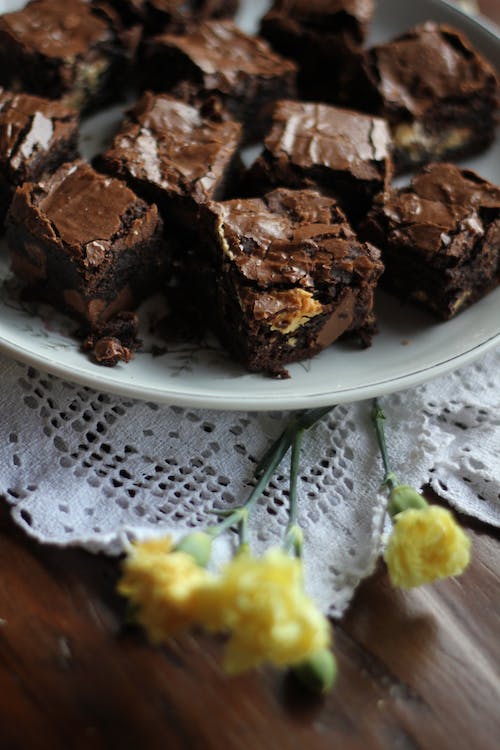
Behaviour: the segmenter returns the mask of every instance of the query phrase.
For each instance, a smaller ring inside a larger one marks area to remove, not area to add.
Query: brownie
[[[239,4],[238,0],[191,0],[187,2],[183,0],[108,0],[109,4],[113,6],[120,16],[125,25],[129,27],[138,23],[144,24],[147,31],[156,28],[156,32],[168,26],[181,27],[185,26],[188,22],[204,20],[208,18],[220,18],[234,16]],[[91,0],[97,4],[101,0]]]
[[[38,181],[43,173],[53,171],[65,161],[74,159],[77,155],[78,127],[78,113],[60,102],[25,94],[16,94],[0,89],[0,228],[2,225],[15,187],[26,181]]]
[[[500,281],[500,188],[483,179],[474,172],[446,163],[436,163],[425,167],[413,178],[410,187],[389,190],[379,196],[362,229],[362,234],[381,248],[386,269],[381,280],[384,286],[405,300],[409,299],[428,308],[440,318],[448,319],[482,297]]]
[[[493,141],[499,101],[499,83],[494,69],[471,45],[462,33],[449,27],[428,22],[387,43],[376,46],[367,52],[360,81],[354,90],[358,93],[358,105],[386,118],[390,124],[395,144],[395,161],[398,171],[415,168],[427,162],[451,160],[481,151]]]
[[[383,268],[379,258],[379,251],[370,245],[359,241],[335,200],[311,190],[278,189],[261,197],[208,203],[202,210],[201,230],[205,238],[212,238],[210,266],[212,273],[211,293],[205,301],[208,317],[226,348],[251,371],[261,371],[286,377],[285,364],[313,356],[347,332],[356,332],[367,344],[373,331],[373,291]]]
[[[214,121],[202,116],[197,109],[166,94],[155,95],[147,91],[136,105],[130,110],[109,150],[96,161],[97,166],[102,170],[124,179],[134,191],[147,200],[156,203],[167,220],[189,226],[196,222],[198,204],[213,199],[218,200],[225,197],[233,174],[238,168],[239,160],[237,153],[241,135],[241,124],[230,121]]]
[[[160,91],[167,91],[191,103],[220,110],[221,114],[244,123],[246,140],[255,140],[261,138],[268,125],[270,113],[277,99],[295,96],[295,64],[274,53],[264,41],[246,34],[230,21],[208,21],[202,25],[192,28],[187,34],[162,34],[151,39],[145,46],[142,72],[147,87]]]
[[[353,73],[357,68],[358,59],[374,9],[374,0],[276,0],[261,22],[260,34],[268,40],[274,49],[285,56],[296,61],[299,67],[298,85],[302,98],[340,104],[350,97],[349,88]]]
[[[165,264],[165,250],[163,242],[163,223],[155,206],[150,206],[132,192],[122,181],[98,173],[82,160],[62,165],[55,173],[38,183],[25,183],[16,190],[7,217],[7,241],[14,273],[26,282],[34,296],[45,300],[81,321],[87,331],[100,331],[103,325],[122,310],[129,310],[158,287]]]
[[[195,16],[201,19],[206,18],[226,18],[233,17],[237,11],[239,6],[239,0],[192,0],[188,5]]]
[[[291,188],[315,187],[322,192],[336,196],[341,202],[350,219],[355,221],[365,214],[371,204],[373,196],[388,186],[392,172],[390,132],[387,124],[383,119],[329,105],[284,100],[277,103],[273,115],[272,128],[264,143],[264,150],[251,167],[245,180],[248,192],[257,193],[263,189],[275,186],[285,186]]]
[[[63,98],[65,102],[80,109],[88,108],[116,95],[116,82],[126,62],[126,51],[119,37],[119,28],[112,23],[113,15],[110,7],[105,14],[84,0],[34,0],[21,10],[0,16],[0,84],[17,91],[21,90],[55,99]]]

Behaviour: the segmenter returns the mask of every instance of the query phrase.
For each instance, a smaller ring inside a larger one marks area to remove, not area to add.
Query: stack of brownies
[[[0,17],[0,219],[4,224],[14,273],[23,280],[30,293],[78,319],[85,344],[97,362],[110,366],[129,359],[137,345],[135,307],[149,295],[162,289],[178,322],[196,313],[246,369],[286,377],[286,364],[313,356],[343,335],[354,335],[366,346],[375,330],[373,299],[379,281],[406,300],[415,300],[446,320],[493,288],[500,281],[500,188],[449,161],[484,150],[494,140],[499,102],[499,83],[495,71],[457,30],[429,22],[370,50],[363,45],[373,10],[373,0],[277,0],[261,22],[261,37],[247,36],[231,20],[239,4],[232,0],[33,0],[24,9]],[[79,117],[126,96],[133,88],[136,101],[127,111],[109,148],[88,165],[78,154]],[[245,170],[240,155],[243,146],[262,141],[265,146],[253,164]],[[417,169],[409,188],[391,188],[392,176]]]

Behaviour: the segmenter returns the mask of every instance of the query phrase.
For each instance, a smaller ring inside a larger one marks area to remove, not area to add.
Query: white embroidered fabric
[[[193,528],[202,528],[217,521],[212,511],[240,503],[248,496],[256,462],[285,425],[287,413],[209,412],[132,401],[74,386],[0,356],[2,441],[0,445],[0,492],[12,506],[12,516],[21,527],[42,542],[60,545],[79,545],[93,552],[120,553],[130,539],[170,533],[177,538]],[[369,416],[370,402],[337,407],[305,435],[299,485],[300,521],[305,533],[304,553],[307,588],[325,612],[337,617],[343,613],[358,583],[372,571],[383,546],[385,497],[378,492],[382,469]],[[388,444],[393,467],[400,480],[418,487],[428,484],[455,508],[494,526],[500,526],[500,348],[462,370],[419,387],[384,398]],[[260,500],[251,521],[251,538],[255,553],[281,542],[287,519],[288,467],[286,458]],[[230,553],[231,531],[216,542],[215,565]]]

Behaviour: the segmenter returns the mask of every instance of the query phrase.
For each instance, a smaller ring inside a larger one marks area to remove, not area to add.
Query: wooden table
[[[123,605],[113,590],[119,573],[116,561],[80,552],[41,547],[22,534],[11,521],[5,503],[0,506],[0,750],[144,748],[167,750],[318,750],[329,748],[383,750],[496,750],[500,745],[500,535],[488,527],[462,519],[473,539],[473,562],[463,577],[405,594],[392,590],[383,568],[361,586],[346,617],[335,628],[335,648],[341,674],[334,691],[324,699],[309,698],[271,669],[229,680],[219,669],[220,644],[203,637],[185,637],[160,650],[150,647],[140,632],[125,625]],[[500,24],[500,0],[480,0],[483,11]]]
[[[500,542],[498,533],[475,523],[467,523],[475,545],[472,565],[462,578],[403,594],[390,588],[383,567],[358,590],[347,616],[335,628],[335,648],[341,673],[334,691],[324,699],[309,698],[272,669],[228,680],[219,669],[220,644],[206,637],[183,637],[166,648],[151,648],[140,631],[125,625],[123,605],[114,592],[118,568],[116,561],[79,552],[38,546],[13,526],[4,505],[1,511],[0,556],[0,746],[1,750],[127,748],[206,750],[319,750],[323,748],[405,750],[498,750],[500,734],[500,595]]]

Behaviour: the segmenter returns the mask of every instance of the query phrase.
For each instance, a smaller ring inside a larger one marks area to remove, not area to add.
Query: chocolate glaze
[[[393,189],[378,197],[373,211],[368,220],[368,224],[374,221],[383,228],[387,243],[407,248],[429,260],[438,254],[440,263],[446,261],[453,264],[473,249],[473,238],[484,234],[485,224],[495,214],[500,215],[500,188],[483,179],[473,171],[460,169],[452,164],[441,163],[429,165],[413,178],[411,186],[401,189]]]
[[[154,292],[162,282],[167,260],[163,238],[163,225],[155,206],[150,206],[140,199],[121,181],[98,174],[86,163],[78,161],[65,164],[53,175],[37,183],[25,183],[16,190],[7,219],[7,240],[14,272],[28,284],[32,294],[67,312],[84,323],[86,330],[117,338],[116,333],[129,325],[130,319],[122,319],[118,327],[104,331],[102,325],[124,310],[130,310],[147,295]]]
[[[69,62],[88,53],[89,48],[111,39],[111,33],[107,24],[93,13],[89,4],[84,0],[34,0],[21,10],[0,16],[0,34],[12,40],[31,54],[38,54],[48,58],[63,59]]]
[[[499,102],[499,82],[494,69],[472,46],[462,33],[444,25],[428,22],[387,43],[374,47],[366,53],[352,88],[355,106],[386,117],[391,126],[394,139],[394,158],[397,171],[404,172],[433,161],[454,161],[483,151],[494,140]]]
[[[429,22],[410,30],[394,40],[371,49],[368,56],[370,77],[379,97],[379,112],[391,120],[420,118],[438,102],[446,99],[467,98],[479,92],[488,92],[491,97],[498,93],[498,82],[493,66],[476,51],[462,33],[450,27]]]
[[[383,268],[376,248],[358,240],[335,200],[312,190],[297,191],[280,188],[258,198],[240,199],[208,204],[202,211],[202,229],[214,238],[211,293],[206,302],[207,317],[228,349],[251,371],[265,371],[280,377],[288,377],[284,364],[312,356],[347,332],[355,332],[367,341],[373,331],[373,291]]]
[[[362,212],[366,206],[366,200],[389,184],[392,171],[391,153],[391,138],[387,124],[383,119],[327,105],[292,101],[279,101],[274,111],[272,129],[265,141],[265,150],[250,169],[248,181],[252,189],[258,189],[262,186],[285,185],[292,187],[305,187],[315,185],[344,199],[347,206],[354,190],[359,192],[357,208]]]
[[[34,0],[21,10],[0,16],[0,83],[12,90],[25,91],[55,99],[62,98],[72,105],[82,109],[94,106],[103,100],[115,97],[120,93],[120,86],[129,69],[127,65],[132,49],[137,42],[122,36],[123,29],[115,11],[104,2],[89,3],[84,0]]]
[[[305,290],[322,283],[329,283],[334,276],[340,277],[344,274],[352,274],[366,268],[368,254],[366,248],[360,245],[340,208],[334,200],[309,190],[297,191],[279,189],[268,194],[262,198],[235,200],[209,205],[219,218],[221,228],[233,265],[246,280],[264,288],[277,285],[298,285]]]
[[[11,184],[18,184],[29,179],[39,178],[45,166],[58,167],[51,158],[52,153],[63,145],[64,151],[58,158],[71,158],[75,155],[78,123],[78,112],[59,102],[25,94],[15,94],[5,91],[0,91],[0,168]]]
[[[296,65],[277,54],[262,40],[245,34],[232,21],[208,21],[201,25],[192,26],[187,34],[163,34],[152,39],[145,46],[143,66],[144,86],[160,91],[169,91],[176,96],[196,105],[211,108],[221,116],[244,121],[246,136],[250,139],[260,138],[265,130],[272,106],[278,98],[295,96]]]
[[[209,21],[203,25],[192,29],[190,33],[185,35],[161,35],[155,38],[155,42],[167,48],[171,47],[187,57],[207,90],[216,89],[224,93],[233,93],[234,88],[241,85],[247,75],[273,78],[277,75],[285,73],[294,74],[295,68],[293,63],[272,52],[266,43],[259,39],[246,34],[230,21]]]
[[[148,207],[121,181],[98,174],[85,162],[66,163],[52,176],[45,179],[37,186],[27,183],[19,188],[15,197],[17,211],[24,207],[30,214],[29,221],[43,228],[44,234],[86,265],[95,267],[104,262],[111,246],[116,246],[117,238],[122,238],[126,244],[136,243],[139,235],[129,236],[124,227],[124,215],[136,216],[139,221],[135,231],[143,233],[145,228],[142,219],[148,217],[148,224],[157,220],[156,207]]]
[[[360,231],[363,236],[381,246],[386,270],[382,278],[385,286],[405,299],[412,299],[446,319],[480,298],[500,281],[500,188],[488,182],[472,171],[462,170],[451,164],[440,163],[427,166],[414,177],[409,187],[389,190],[379,196]]]
[[[289,101],[283,101],[278,103],[273,115],[273,129],[265,141],[265,148],[274,155],[284,154],[294,166],[307,170],[316,167],[350,172],[356,179],[367,180],[377,179],[385,182],[389,177],[391,139],[386,123],[381,119],[364,116],[349,110],[331,107],[327,105]]]
[[[110,149],[103,156],[100,163],[106,170],[130,180],[136,190],[149,189],[158,193],[157,198],[177,196],[193,198],[197,202],[222,197],[227,172],[236,154],[241,135],[241,124],[234,122],[216,122],[204,117],[193,107],[166,95],[155,95],[147,92],[129,113]]]

